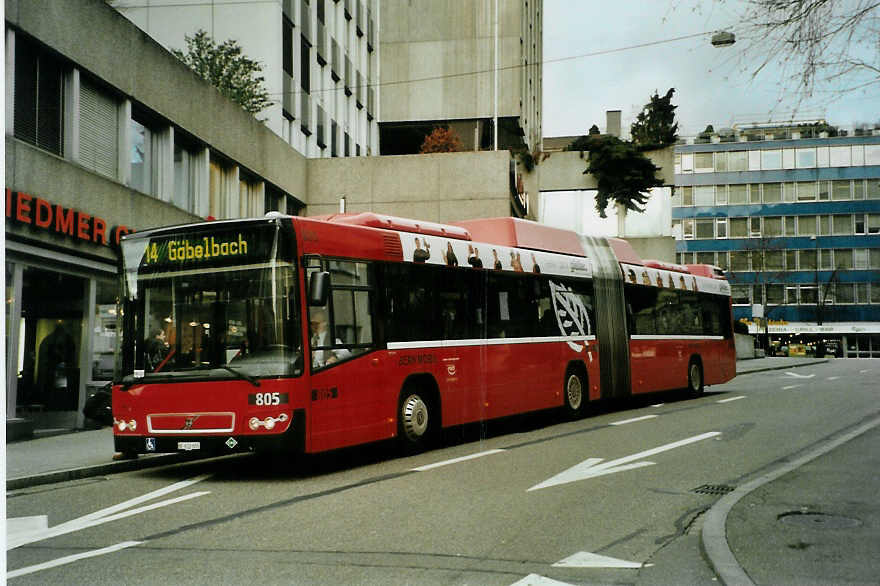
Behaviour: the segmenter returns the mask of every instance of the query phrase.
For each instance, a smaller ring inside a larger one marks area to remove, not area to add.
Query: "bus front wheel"
[[[436,428],[435,415],[431,404],[420,390],[407,390],[401,396],[398,413],[398,434],[407,450],[412,451],[418,451],[424,449],[430,444]]]
[[[704,388],[704,383],[702,366],[698,360],[692,359],[689,364],[688,371],[688,391],[691,396],[697,397],[703,394]]]
[[[573,418],[578,418],[583,416],[587,399],[586,395],[587,391],[587,387],[583,376],[574,369],[569,369],[566,374],[564,389],[563,388],[565,410],[568,417]]]

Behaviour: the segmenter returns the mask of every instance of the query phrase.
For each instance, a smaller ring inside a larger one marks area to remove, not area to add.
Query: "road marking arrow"
[[[513,586],[572,586],[570,583],[562,582],[555,580],[536,574],[529,574],[528,576],[510,585]]]
[[[797,378],[806,379],[813,378],[816,374],[802,375],[792,372],[786,372],[785,374],[789,376]]]
[[[620,559],[588,552],[579,552],[554,564],[553,567],[569,567],[592,568],[612,568],[635,569],[641,568],[644,564]],[[648,567],[653,564],[647,564]]]
[[[603,458],[590,458],[547,480],[528,489],[528,492],[557,485],[569,483],[585,479],[653,465],[655,463],[647,461],[635,462],[640,459],[720,435],[720,432],[709,432],[667,444],[632,455],[602,463]]]

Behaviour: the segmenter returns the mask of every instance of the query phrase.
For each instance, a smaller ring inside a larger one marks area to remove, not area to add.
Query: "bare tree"
[[[799,102],[810,97],[822,86],[833,85],[832,97],[860,90],[869,91],[880,87],[880,0],[747,0],[741,20],[741,29],[737,30],[739,40],[746,41],[743,56],[747,58],[754,78],[770,64],[777,63],[781,67],[785,89],[796,93]]]

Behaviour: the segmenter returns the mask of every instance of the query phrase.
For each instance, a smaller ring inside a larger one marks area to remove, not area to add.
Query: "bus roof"
[[[310,216],[310,219],[316,219],[334,223],[362,226],[435,236],[463,240],[472,240],[471,235],[466,228],[458,226],[410,219],[368,212],[354,214],[334,214],[326,216]]]
[[[578,235],[573,231],[556,228],[523,219],[508,217],[460,221],[453,224],[465,229],[470,233],[474,240],[503,246],[566,254],[583,257],[587,256]]]

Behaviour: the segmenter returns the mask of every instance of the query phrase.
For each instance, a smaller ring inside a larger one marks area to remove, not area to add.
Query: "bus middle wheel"
[[[587,387],[583,376],[574,369],[569,369],[566,374],[564,389],[563,388],[565,410],[567,415],[572,418],[578,418],[582,416],[585,410],[587,399],[586,395]]]
[[[419,390],[408,390],[403,393],[398,412],[398,433],[406,448],[413,450],[421,450],[428,446],[433,436],[436,426],[435,415],[432,410],[431,404]]]

